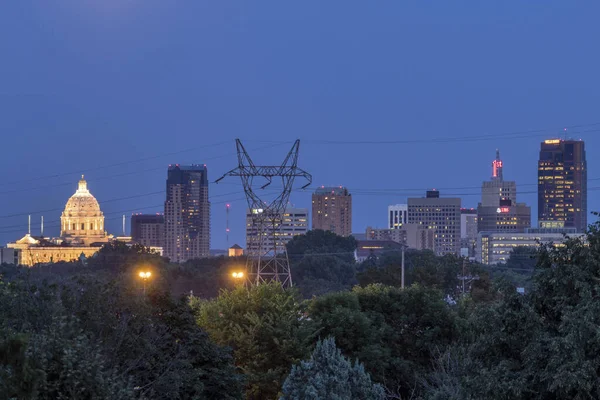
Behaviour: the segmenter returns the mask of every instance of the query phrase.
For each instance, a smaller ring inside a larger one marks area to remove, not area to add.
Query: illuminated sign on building
[[[252,213],[254,214],[258,214],[263,213],[263,209],[252,209]]]
[[[493,173],[492,176],[494,177],[498,177],[498,171],[501,167],[502,169],[502,161],[500,160],[494,160],[492,164],[493,169]]]
[[[544,143],[547,144],[558,144],[560,143],[560,139],[552,139],[550,140],[545,140]]]
[[[509,213],[510,211],[510,207],[501,207],[497,208],[497,213]]]

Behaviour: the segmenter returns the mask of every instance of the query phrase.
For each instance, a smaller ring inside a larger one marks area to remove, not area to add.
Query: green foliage
[[[305,298],[322,295],[332,291],[348,290],[352,285],[356,283],[355,274],[355,264],[354,260],[348,261],[344,257],[334,256],[312,256],[308,254],[297,260],[292,260],[291,266],[293,273],[294,284]]]
[[[356,361],[354,365],[344,357],[336,346],[333,338],[328,338],[317,343],[316,347],[308,361],[303,361],[298,365],[294,365],[283,386],[283,395],[280,400],[346,400],[359,399],[382,400],[386,397],[382,386],[372,383],[369,374],[365,372],[363,365]]]
[[[296,236],[286,245],[293,273],[294,284],[305,298],[321,295],[333,291],[346,290],[356,283],[356,268],[353,254],[357,244],[353,237],[343,237],[329,231],[317,230],[311,230],[304,235]]]
[[[258,285],[249,289],[241,287],[223,291],[218,298],[209,301],[192,298],[192,307],[196,310],[198,324],[207,331],[217,344],[230,346],[234,351],[236,364],[247,380],[246,395],[248,399],[273,399],[278,395],[283,381],[290,371],[291,365],[308,356],[314,335],[313,326],[305,318],[295,292],[283,289],[279,283]]]
[[[537,270],[532,279],[533,283],[531,294],[524,296],[515,293],[515,288],[505,284],[497,290],[503,295],[499,301],[480,306],[470,315],[463,339],[442,357],[451,363],[438,363],[437,372],[429,377],[428,395],[432,398],[449,398],[451,392],[466,393],[471,398],[504,399],[508,398],[575,399],[600,398],[600,336],[598,332],[600,321],[599,283],[600,279],[600,239],[599,224],[591,228],[586,240],[576,239],[567,240],[564,247],[543,246],[539,252]]]
[[[405,286],[416,284],[441,291],[452,298],[457,299],[462,291],[460,277],[463,273],[463,259],[452,255],[438,256],[428,250],[407,250],[405,254]],[[370,284],[379,284],[401,287],[401,251],[391,251],[383,254],[375,260],[367,260],[360,266],[357,276],[358,281],[361,286],[366,286]],[[476,263],[466,263],[464,271],[465,275],[477,275],[480,279],[471,285],[474,301],[491,301],[495,296],[491,291],[491,284],[489,274],[482,266]]]
[[[531,279],[538,261],[539,249],[530,247],[519,246],[514,248],[506,262],[496,265],[491,268],[494,278],[504,278],[508,280],[518,287],[523,287],[528,292],[531,288]]]
[[[352,258],[354,250],[357,248],[357,243],[353,236],[347,237],[339,236],[332,232],[321,230],[312,230],[303,235],[296,236],[285,245],[289,256],[292,257],[309,253],[341,253],[337,255],[348,257]]]
[[[166,259],[162,258],[158,253],[142,245],[138,244],[128,245],[120,241],[111,241],[103,246],[95,255],[88,260],[88,265],[95,270],[100,269],[107,269],[116,272],[127,272],[133,269],[137,269],[141,268],[153,270],[158,270],[163,269],[166,263]]]
[[[168,270],[171,291],[173,295],[188,295],[191,293],[195,296],[202,298],[212,298],[217,297],[221,289],[233,289],[236,283],[231,278],[232,271],[243,271],[246,267],[246,257],[221,257],[216,257],[190,260],[182,264],[175,264],[169,265]]]
[[[376,382],[385,384],[388,389],[406,396],[417,386],[420,375],[429,369],[433,352],[450,344],[457,334],[454,314],[443,300],[442,294],[438,291],[417,286],[402,289],[380,285],[370,285],[364,288],[356,287],[353,291],[327,295],[313,300],[310,305],[309,314],[323,334],[335,337],[337,344],[346,356],[360,360]]]
[[[232,358],[229,352],[211,343],[207,334],[198,327],[186,300],[174,301],[158,287],[150,285],[148,296],[143,296],[135,276],[125,273],[114,279],[102,271],[94,273],[84,268],[81,273],[70,276],[53,276],[54,280],[49,282],[39,280],[38,275],[48,277],[44,270],[32,269],[16,273],[11,280],[0,282],[0,338],[0,364],[0,377],[1,393],[12,393],[19,398],[52,399],[98,398],[125,399],[237,399],[241,397],[241,379],[235,372]]]

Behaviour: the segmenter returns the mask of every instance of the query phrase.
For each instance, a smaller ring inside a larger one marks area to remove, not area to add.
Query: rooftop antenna
[[[44,237],[44,216],[41,216],[41,236]]]
[[[126,236],[126,217],[124,214],[122,217],[122,222],[123,236]]]
[[[226,244],[228,249],[229,247],[229,234],[230,230],[229,225],[229,218],[230,204],[226,204]]]
[[[28,235],[31,235],[31,215],[28,215]]]

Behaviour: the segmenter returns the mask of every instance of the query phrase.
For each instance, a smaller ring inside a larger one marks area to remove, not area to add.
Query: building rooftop
[[[194,164],[189,165],[173,164],[169,164],[168,170],[174,170],[178,169],[184,171],[203,171],[206,169],[206,165]]]
[[[349,195],[348,189],[342,186],[333,187],[329,187],[321,186],[322,187],[316,189],[314,193],[314,194],[319,195],[336,195],[340,196]]]

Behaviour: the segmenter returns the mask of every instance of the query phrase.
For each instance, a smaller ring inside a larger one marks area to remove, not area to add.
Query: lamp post
[[[152,275],[151,272],[147,271],[140,271],[139,274],[140,278],[142,278],[143,282],[143,290],[144,296],[146,293],[146,284],[148,280],[151,276]]]
[[[237,272],[232,272],[232,274],[231,275],[235,282],[243,282],[243,280],[245,276],[244,272],[239,272],[235,271]]]

